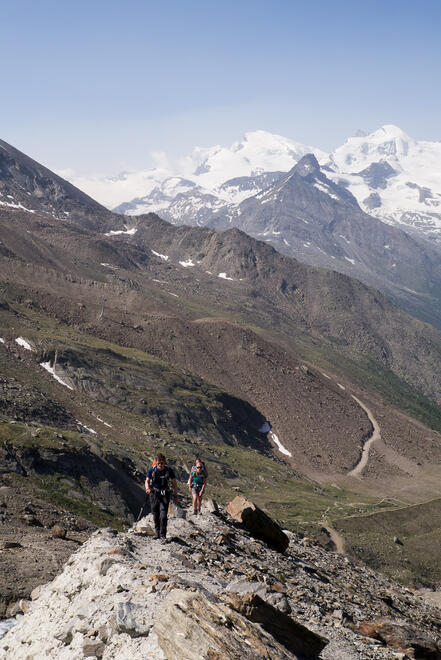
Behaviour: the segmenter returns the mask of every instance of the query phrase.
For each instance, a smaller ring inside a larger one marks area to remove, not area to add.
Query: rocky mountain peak
[[[314,175],[320,172],[320,167],[316,157],[312,153],[304,155],[300,160],[294,167],[289,174],[297,174],[302,177],[306,177],[312,175]]]
[[[114,222],[112,215],[107,209],[83,192],[48,169],[4,141],[0,140],[0,209],[16,209],[22,212],[33,214],[38,213],[49,215],[62,221],[69,222],[73,221],[94,229],[105,226],[109,222]]]

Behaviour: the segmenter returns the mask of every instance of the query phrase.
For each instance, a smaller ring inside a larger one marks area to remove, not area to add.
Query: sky
[[[195,146],[230,145],[248,131],[263,129],[330,152],[359,129],[372,131],[384,124],[395,124],[417,140],[441,140],[441,86],[438,81],[441,61],[441,2],[437,0],[332,0],[225,0],[221,2],[193,0],[74,0],[0,0],[1,17],[0,137],[53,170],[71,170],[83,176],[99,173],[113,176],[124,170],[136,170],[154,166],[165,152],[171,158],[184,156]]]

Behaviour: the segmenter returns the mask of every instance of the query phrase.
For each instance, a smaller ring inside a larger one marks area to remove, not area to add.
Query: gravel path
[[[373,426],[373,432],[371,437],[365,442],[360,460],[354,468],[347,474],[354,477],[362,478],[362,473],[368,462],[370,448],[374,442],[381,440],[380,427],[376,420],[373,416],[371,410],[356,397],[352,395],[352,397],[366,413]]]

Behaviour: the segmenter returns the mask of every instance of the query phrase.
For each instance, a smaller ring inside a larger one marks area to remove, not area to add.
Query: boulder
[[[55,524],[52,529],[52,537],[55,538],[65,539],[67,534],[67,532],[65,528],[57,524]]]
[[[406,653],[410,658],[414,658],[432,660],[441,660],[441,647],[438,643],[416,627],[402,620],[392,620],[389,616],[369,622],[362,622],[358,627],[358,631],[362,634],[379,640],[399,652]]]
[[[246,530],[254,537],[265,541],[279,551],[284,552],[287,548],[289,544],[289,539],[278,524],[252,502],[241,496],[237,496],[227,505],[226,510],[229,515],[235,520],[243,524]]]
[[[226,591],[241,594],[257,594],[263,600],[271,605],[278,610],[285,613],[289,613],[292,611],[285,593],[270,592],[264,583],[245,580],[240,580],[231,583],[227,586]]]
[[[253,623],[257,623],[290,651],[305,660],[311,660],[316,659],[328,642],[327,639],[315,633],[263,600],[260,596],[255,594],[230,594],[226,597],[226,601],[231,608],[244,616]]]
[[[219,511],[219,509],[218,505],[216,501],[212,499],[206,499],[208,500],[203,500],[201,509],[203,512],[207,512],[216,515],[218,515]]]
[[[255,625],[244,616],[212,595],[210,597],[200,592],[192,593],[179,588],[171,591],[158,610],[154,622],[154,629],[157,635],[159,644],[167,660],[194,660],[196,654],[200,658],[213,658],[225,660],[256,660],[256,658],[271,658],[271,660],[300,660],[300,656],[292,652],[264,629]],[[277,616],[284,616],[278,611]]]
[[[135,524],[134,529],[135,534],[141,535],[144,536],[151,536],[151,537],[155,536],[155,531],[151,525],[147,522],[145,518],[144,518],[139,521],[139,522]]]

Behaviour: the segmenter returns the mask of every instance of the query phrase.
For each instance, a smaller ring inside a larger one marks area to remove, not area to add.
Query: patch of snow
[[[261,427],[257,430],[261,433],[265,433],[264,434],[268,433],[271,429],[271,427],[268,421],[265,421]]]
[[[75,421],[78,423],[78,424],[89,432],[96,435],[97,433],[95,430],[89,427],[88,427],[84,424],[78,420]]]
[[[170,292],[166,292],[173,296],[178,298],[179,296],[177,294]]]
[[[206,272],[205,270],[206,273],[212,275],[213,273],[212,272],[207,270]]]
[[[339,197],[334,193],[330,187],[330,186],[326,185],[319,181],[316,181],[313,185],[314,185],[314,187],[328,195],[330,197],[338,201],[339,201]]]
[[[4,339],[0,337],[0,343],[3,343],[4,345],[5,341]]]
[[[29,209],[23,206],[22,204],[18,203],[11,203],[0,201],[0,205],[9,207],[23,210],[30,213],[35,213],[35,210]],[[12,197],[8,195],[8,197]]]
[[[225,272],[223,272],[218,274],[218,277],[222,279],[229,280],[233,281],[233,278],[227,276]]]
[[[32,351],[34,350],[30,344],[23,338],[21,337],[19,337],[15,339],[15,342],[27,350]]]
[[[179,264],[184,267],[191,267],[195,266],[195,265],[192,260],[193,259],[189,259],[186,261],[180,261]]]
[[[384,249],[390,250],[390,248],[391,250],[390,245],[384,245]]]
[[[341,385],[343,384],[337,383],[338,387],[342,389],[343,390],[347,389],[344,387],[346,386]]]
[[[290,457],[292,456],[291,452],[290,452],[283,446],[279,440],[277,435],[273,432],[270,432],[270,436],[271,438],[277,446],[280,452]]]
[[[106,236],[123,235],[121,234],[129,235],[133,235],[137,232],[137,228],[133,226],[133,228],[125,230],[111,230],[110,232],[103,234]]]
[[[112,428],[112,425],[111,425],[100,418],[101,417],[95,416],[97,420],[104,424],[106,426]]]
[[[156,256],[157,256],[166,261],[168,261],[169,257],[169,256],[161,254],[157,252],[152,249],[151,252]]]
[[[331,377],[324,372],[321,372],[323,376],[327,378],[327,379],[331,379],[329,378]]]
[[[283,237],[283,242],[288,246],[290,246],[289,242],[284,238]]]
[[[70,385],[64,381],[55,373],[55,369],[51,365],[49,361],[48,362],[44,362],[40,363],[40,366],[44,368],[47,371],[61,384],[71,390],[75,389]]]
[[[345,256],[344,258],[348,261],[354,265],[355,264],[355,260]]]

